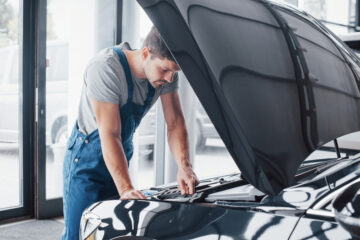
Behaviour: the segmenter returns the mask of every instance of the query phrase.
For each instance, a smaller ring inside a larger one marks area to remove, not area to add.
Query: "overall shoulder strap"
[[[125,72],[128,89],[128,96],[127,101],[131,100],[132,99],[133,91],[133,85],[130,68],[128,62],[126,58],[126,56],[122,50],[118,48],[114,47],[113,46],[113,50],[118,54],[120,61],[121,64]]]
[[[148,85],[148,90],[146,99],[144,103],[144,105],[150,105],[155,94],[155,89],[149,82]]]

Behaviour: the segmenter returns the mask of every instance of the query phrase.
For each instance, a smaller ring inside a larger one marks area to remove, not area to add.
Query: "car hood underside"
[[[323,144],[343,135],[360,130],[360,101],[358,73],[359,69],[358,61],[347,47],[323,26],[307,14],[286,6],[259,0],[230,1],[205,0],[138,0],[160,33],[191,85],[245,179],[264,193],[274,195],[293,183],[294,176],[298,167],[310,153]]]

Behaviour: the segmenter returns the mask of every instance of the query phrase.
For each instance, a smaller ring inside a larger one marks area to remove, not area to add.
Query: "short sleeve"
[[[170,83],[166,85],[162,88],[161,87],[160,94],[161,95],[163,95],[178,90],[179,86],[179,80],[178,73],[175,73],[173,77],[173,81]]]
[[[120,80],[117,74],[115,66],[113,66],[112,62],[108,60],[103,62],[100,61],[91,63],[87,68],[85,76],[86,93],[88,97],[96,100],[102,102],[107,102],[112,103],[119,104],[120,97],[121,91]]]

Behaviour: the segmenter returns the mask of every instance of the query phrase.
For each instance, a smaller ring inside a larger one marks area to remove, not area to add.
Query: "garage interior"
[[[59,239],[64,226],[62,204],[62,165],[67,145],[67,140],[76,120],[84,70],[91,58],[100,50],[127,41],[135,49],[139,49],[152,24],[150,20],[137,2],[132,0],[0,0],[0,181],[0,239]],[[224,144],[184,75],[180,73],[180,87],[179,92],[190,140],[190,158],[197,176],[202,179],[223,174],[238,173],[239,169],[233,161]],[[176,181],[177,168],[166,140],[166,125],[159,100],[142,121],[140,126],[134,137],[134,154],[129,171],[135,188],[143,189]],[[360,28],[360,0],[333,1],[329,0],[284,0],[285,4],[290,4],[311,14],[341,38],[346,39],[347,34],[356,33]],[[339,144],[348,148],[360,150],[360,133],[355,133],[338,139]],[[334,156],[333,145],[329,143],[308,158]]]

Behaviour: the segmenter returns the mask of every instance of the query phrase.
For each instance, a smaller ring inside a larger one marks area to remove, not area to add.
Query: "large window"
[[[130,164],[130,172],[133,184],[139,189],[146,188],[159,184],[176,181],[176,177],[177,169],[175,161],[170,151],[167,141],[166,127],[163,116],[160,97],[157,102],[147,114],[142,121],[135,135],[134,142],[135,148],[134,155]],[[239,170],[230,156],[216,130],[196,96],[183,73],[179,73],[179,79],[180,87],[179,92],[188,131],[190,143],[190,150],[191,160],[195,171],[199,178],[228,173],[238,172]],[[131,0],[124,0],[123,15],[123,41],[128,41],[133,49],[137,49],[141,47],[144,40],[152,25],[146,14],[136,2]],[[157,160],[161,168],[158,168],[154,165]]]
[[[0,91],[0,179],[0,210],[6,208],[10,208],[23,205],[22,186],[22,161],[19,155],[19,151],[22,133],[21,133],[19,124],[21,116],[20,114],[20,101],[21,97],[19,77],[20,70],[19,65],[19,13],[19,0],[9,0],[7,1],[0,1]]]
[[[62,196],[62,166],[64,157],[66,141],[75,123],[78,111],[78,107],[83,81],[83,74],[86,66],[90,60],[96,53],[104,48],[113,46],[115,43],[116,29],[116,0],[79,0],[75,1],[65,0],[47,0],[47,7],[46,61],[46,171],[46,199],[58,198]]]
[[[299,8],[303,9],[318,19],[324,21],[325,25],[329,28],[334,32],[338,34],[341,34],[354,31],[355,13],[355,8],[356,0],[345,0],[341,1],[323,0],[299,0]]]
[[[157,108],[160,106],[156,103],[148,112],[142,120],[134,136],[134,153],[130,163],[129,171],[131,176],[132,182],[136,188],[140,189],[150,187],[154,185],[155,172],[154,169],[155,156],[157,120],[156,116]],[[145,13],[136,1],[126,0],[123,3],[123,15],[122,36],[122,40],[129,43],[132,49],[140,49],[145,38],[152,26],[152,24]]]
[[[344,34],[350,32],[354,32],[355,30],[356,0],[344,0],[340,1],[326,0],[274,0],[280,2],[284,2],[293,5],[298,8],[305,11],[310,14],[317,19],[321,21],[332,31],[337,34]]]
[[[180,94],[183,108],[188,130],[190,142],[190,147],[194,171],[200,179],[206,178],[208,177],[240,172],[239,170],[226,148],[222,140],[218,134],[208,115],[201,104],[184,75],[181,75],[181,88],[179,92]]]
[[[114,45],[117,37],[117,22],[118,0],[20,0],[1,0],[0,5],[0,186],[0,220],[21,216],[34,214],[38,218],[61,215],[62,209],[62,166],[67,138],[76,120],[79,100],[82,88],[85,67],[91,58],[100,50]]]

